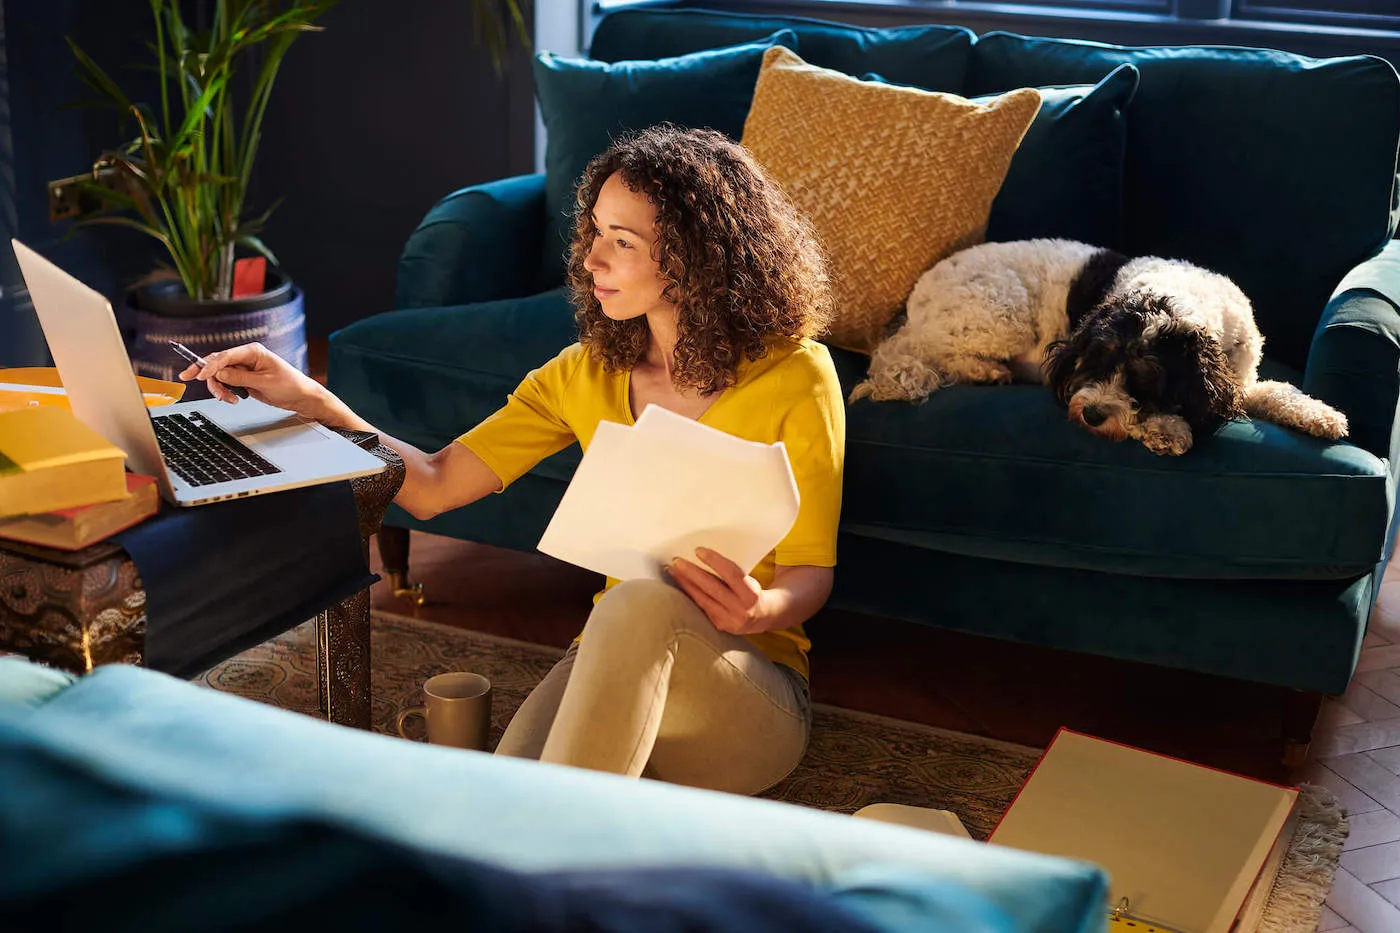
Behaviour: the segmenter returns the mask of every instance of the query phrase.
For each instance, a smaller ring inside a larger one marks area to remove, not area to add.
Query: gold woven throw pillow
[[[812,223],[830,258],[835,317],[826,340],[842,348],[870,352],[922,273],[949,254],[983,241],[990,210],[1017,147],[1040,107],[1040,94],[1032,88],[1014,90],[982,105],[954,95],[858,80],[842,73],[810,65],[788,49],[774,46],[766,52],[741,140]]]

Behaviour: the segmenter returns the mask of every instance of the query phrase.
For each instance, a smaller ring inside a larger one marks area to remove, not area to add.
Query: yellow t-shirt
[[[845,408],[836,372],[827,348],[816,341],[783,339],[771,344],[767,357],[739,365],[736,383],[722,392],[698,420],[703,424],[747,440],[768,444],[783,441],[800,495],[799,515],[788,535],[751,572],[765,588],[772,583],[776,565],[835,566],[845,437]],[[585,452],[601,420],[631,425],[630,372],[610,373],[577,342],[526,376],[501,409],[458,438],[492,469],[505,488],[545,458],[578,441]],[[770,659],[808,675],[807,651],[811,644],[800,624],[791,628],[746,636]],[[619,582],[609,577],[605,589]]]

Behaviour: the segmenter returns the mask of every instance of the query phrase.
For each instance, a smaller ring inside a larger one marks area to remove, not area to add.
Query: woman
[[[577,441],[586,449],[600,420],[631,424],[647,405],[658,405],[748,440],[784,443],[802,496],[798,520],[783,542],[748,574],[722,555],[704,550],[678,557],[665,569],[669,582],[608,580],[579,638],[521,706],[502,739],[498,753],[742,793],[757,793],[788,775],[804,754],[810,727],[805,622],[824,604],[831,590],[843,463],[844,415],[841,392],[828,351],[812,339],[826,324],[829,306],[824,260],[806,224],[745,149],[717,133],[662,126],[622,139],[590,164],[580,182],[568,273],[580,340],[527,376],[502,409],[434,455],[381,434],[406,462],[407,475],[396,502],[423,519],[502,490],[544,458]],[[329,392],[256,344],[209,355],[207,367],[190,366],[181,377],[204,379],[217,398],[237,402],[225,384],[246,386],[253,397],[335,427],[376,431]]]

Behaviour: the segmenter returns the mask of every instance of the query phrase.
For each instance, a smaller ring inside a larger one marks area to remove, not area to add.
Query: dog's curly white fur
[[[1046,382],[1068,409],[1071,419],[1096,434],[1116,440],[1135,438],[1158,454],[1184,454],[1196,434],[1212,430],[1222,420],[1248,415],[1333,440],[1347,435],[1345,415],[1285,383],[1258,380],[1263,341],[1247,297],[1229,278],[1182,261],[1151,257],[1132,259],[1073,240],[1039,239],[978,245],[948,257],[921,276],[908,299],[906,322],[873,351],[868,378],[855,388],[850,398],[918,400],[952,383]]]

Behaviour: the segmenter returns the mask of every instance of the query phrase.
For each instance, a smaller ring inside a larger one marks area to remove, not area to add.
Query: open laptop
[[[178,506],[190,506],[374,474],[385,468],[382,460],[322,426],[248,397],[234,405],[210,399],[148,409],[139,388],[109,301],[18,241],[11,240],[28,290],[75,416],[126,453],[130,469],[156,478],[165,499]]]

